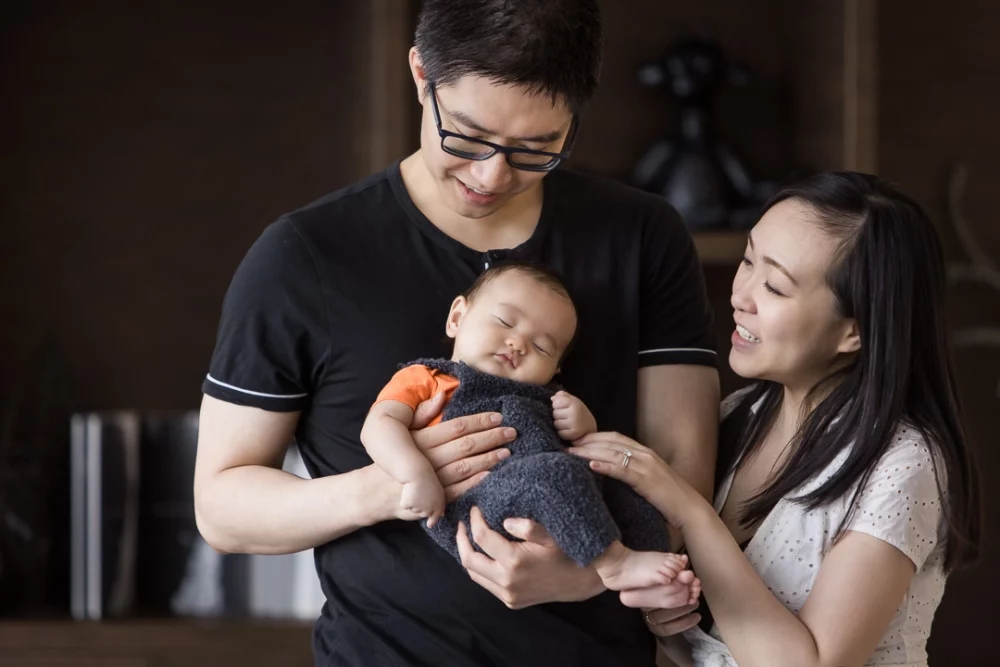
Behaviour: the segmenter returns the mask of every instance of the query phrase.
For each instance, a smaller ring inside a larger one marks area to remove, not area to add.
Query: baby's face
[[[483,372],[523,382],[542,385],[548,383],[559,370],[559,362],[572,339],[577,325],[576,313],[571,301],[519,271],[513,270],[503,273],[481,288],[470,303],[463,297],[456,298],[449,315],[446,331],[455,341],[453,360],[463,362]]]

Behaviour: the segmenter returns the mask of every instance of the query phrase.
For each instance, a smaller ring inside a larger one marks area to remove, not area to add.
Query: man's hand
[[[668,637],[682,633],[698,624],[701,619],[700,614],[693,612],[698,608],[698,604],[687,605],[687,606],[670,609],[659,608],[645,611],[644,617],[648,627],[653,634],[662,637]]]
[[[525,541],[513,543],[488,527],[479,509],[474,507],[470,514],[472,540],[486,553],[477,552],[470,541],[466,525],[460,524],[457,536],[457,542],[462,564],[467,570],[471,579],[489,591],[511,609],[518,609],[549,602],[572,602],[590,598],[605,590],[594,569],[580,567],[563,553],[543,526],[526,519],[507,519],[503,527],[512,535]]]
[[[481,481],[490,469],[502,460],[510,456],[510,450],[502,447],[517,437],[516,429],[500,426],[503,417],[498,413],[484,413],[457,418],[428,427],[426,425],[441,412],[445,404],[445,394],[439,393],[430,399],[419,404],[415,411],[411,425],[411,432],[414,442],[430,462],[445,490],[446,501],[451,502]]]
[[[596,432],[597,428],[596,419],[581,399],[565,391],[560,391],[552,396],[552,401],[554,425],[560,438],[567,441],[572,442],[588,434]]]
[[[668,585],[625,591],[620,594],[620,599],[625,606],[642,609],[644,616],[644,620],[652,633],[661,637],[667,637],[679,634],[695,626],[700,622],[702,616],[694,611],[699,607],[700,602],[692,602],[685,587],[673,582]]]

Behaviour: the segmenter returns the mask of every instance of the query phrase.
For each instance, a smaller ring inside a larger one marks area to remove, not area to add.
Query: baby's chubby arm
[[[565,391],[560,391],[552,396],[552,401],[554,425],[560,438],[572,442],[586,435],[597,432],[596,420],[594,416],[581,399]]]
[[[360,438],[366,450],[376,464],[403,486],[400,502],[402,507],[420,516],[429,518],[428,525],[432,526],[443,513],[445,506],[445,494],[434,468],[414,442],[409,429],[413,420],[414,411],[409,405],[395,400],[384,400],[377,403],[370,411],[362,428]]]

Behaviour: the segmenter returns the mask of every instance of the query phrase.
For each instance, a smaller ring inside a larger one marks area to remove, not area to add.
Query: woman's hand
[[[590,467],[597,472],[627,483],[661,512],[671,525],[682,529],[688,508],[704,505],[706,501],[662,460],[656,453],[632,439],[617,433],[596,433],[582,438],[569,452],[591,461]],[[697,625],[701,618],[695,611],[698,607],[666,587],[654,587],[621,592],[620,599],[624,605],[643,610],[646,623],[652,633],[661,637],[677,635]]]
[[[594,569],[581,567],[564,554],[543,526],[526,519],[506,519],[504,526],[508,533],[524,541],[512,542],[490,528],[477,507],[470,511],[470,527],[460,524],[457,536],[457,543],[461,561],[471,579],[483,587],[499,599],[509,608],[518,609],[549,602],[569,602],[587,599],[605,590]],[[468,533],[471,529],[471,537],[484,553],[475,550]]]
[[[597,472],[624,482],[649,501],[667,520],[672,526],[682,529],[689,510],[703,505],[707,502],[653,451],[632,439],[617,433],[601,432],[586,436],[566,451],[590,461],[590,467]]]

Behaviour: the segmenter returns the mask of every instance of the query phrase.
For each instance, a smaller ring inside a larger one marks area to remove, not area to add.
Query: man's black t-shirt
[[[295,439],[312,477],[348,472],[372,463],[358,437],[371,403],[401,362],[423,357],[450,357],[450,342],[443,333],[449,305],[490,263],[517,257],[543,262],[561,273],[578,305],[579,325],[576,341],[558,380],[592,409],[600,429],[635,436],[638,368],[658,364],[715,364],[710,310],[692,240],[676,213],[663,200],[604,179],[558,170],[545,177],[542,213],[532,237],[516,248],[478,253],[441,232],[414,206],[396,166],[288,215],[268,227],[243,260],[225,297],[217,344],[203,391],[220,400],[275,411],[302,411]],[[347,535],[315,549],[317,568],[327,600],[313,634],[317,665],[427,666],[538,665],[650,666],[654,661],[654,643],[638,611],[622,606],[613,592],[583,602],[545,604],[514,612],[470,579],[461,566],[414,522],[388,521]]]

